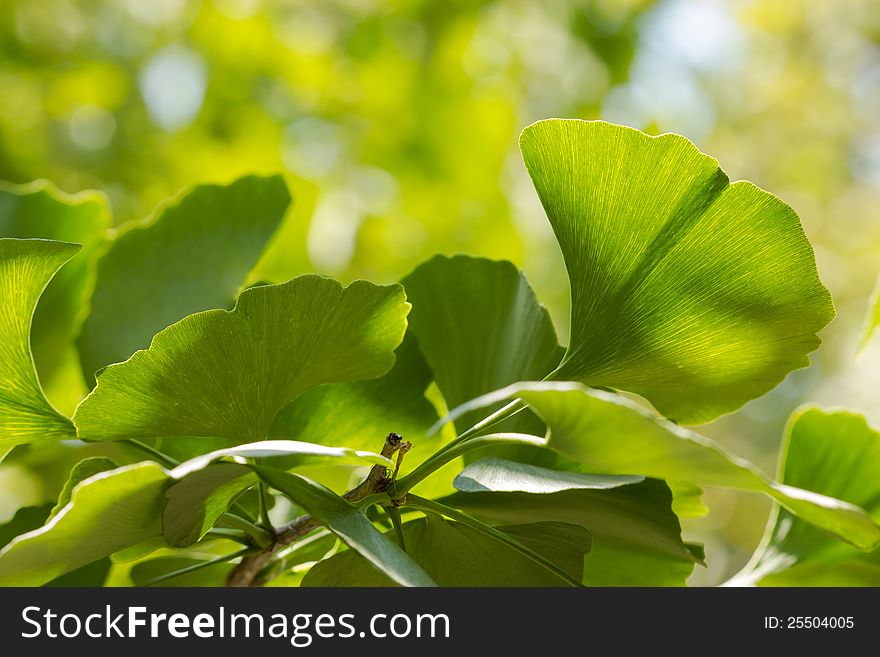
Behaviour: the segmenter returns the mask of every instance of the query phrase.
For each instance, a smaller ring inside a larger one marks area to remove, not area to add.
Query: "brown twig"
[[[270,562],[273,556],[279,549],[292,543],[319,527],[319,523],[310,516],[303,516],[294,520],[284,527],[273,530],[273,541],[260,552],[242,558],[241,562],[233,569],[227,578],[226,585],[232,587],[248,587],[257,585],[259,575]],[[398,434],[390,433],[386,438],[380,455],[390,459],[396,452],[400,452],[393,474],[389,477],[387,467],[383,465],[374,465],[363,482],[342,496],[350,502],[356,502],[372,494],[384,492],[395,479],[402,456],[412,447],[412,443],[406,441]]]

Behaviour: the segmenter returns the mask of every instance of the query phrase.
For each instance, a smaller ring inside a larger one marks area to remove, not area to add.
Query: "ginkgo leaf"
[[[576,471],[564,471],[489,457],[468,465],[456,479],[455,486],[460,492],[441,501],[494,524],[524,523],[546,520],[576,523],[586,528],[592,537],[592,547],[586,561],[584,581],[588,586],[683,586],[702,556],[695,547],[682,542],[680,522],[671,509],[673,498],[668,486],[663,482],[638,476],[594,474]]]
[[[744,180],[731,184],[716,160],[699,152],[686,138],[671,134],[651,137],[637,130],[597,121],[546,120],[525,128],[520,141],[523,157],[563,253],[571,285],[571,341],[554,379],[575,380],[592,386],[618,388],[643,395],[666,416],[687,424],[707,422],[772,389],[792,370],[809,365],[807,354],[820,344],[815,334],[835,316],[830,296],[818,278],[813,252],[794,211],[773,195]]]
[[[270,437],[318,442],[324,445],[335,445],[370,449],[382,444],[386,435],[392,432],[418,441],[420,452],[430,453],[430,444],[422,438],[438,417],[435,408],[425,397],[425,392],[432,380],[432,375],[412,334],[408,333],[396,353],[395,365],[388,373],[377,379],[319,386],[302,394],[278,414],[270,430]]]
[[[265,438],[278,411],[305,390],[320,384],[374,378],[384,374],[394,365],[394,351],[403,339],[409,307],[400,285],[378,286],[359,280],[344,288],[338,282],[316,275],[305,275],[283,284],[253,287],[242,292],[233,311],[213,310],[191,315],[156,335],[149,349],[135,353],[128,361],[108,367],[99,374],[97,386],[77,409],[73,419],[80,437],[91,441],[138,437],[181,436],[227,437],[244,442]]]
[[[167,473],[155,463],[139,463],[96,475],[80,483],[73,491],[70,503],[44,526],[17,537],[0,551],[0,586],[38,586],[148,538],[159,535],[161,531],[161,513],[164,503],[163,491],[168,481]]]
[[[413,306],[409,321],[436,381],[449,407],[454,407],[478,396],[518,381],[542,379],[558,365],[565,351],[559,345],[554,327],[547,311],[537,300],[525,276],[509,262],[460,255],[453,257],[437,256],[419,266],[401,281]],[[465,430],[481,419],[474,414],[457,419],[457,430]],[[524,431],[536,425],[523,425],[521,417],[517,426],[505,425],[506,430]]]
[[[310,464],[317,460],[392,465],[390,460],[376,453],[295,441],[276,440],[258,442],[215,451],[195,457],[173,469],[169,476],[177,481],[166,490],[167,503],[163,516],[163,535],[172,546],[185,547],[201,539],[240,496],[257,483],[257,476],[247,467],[238,463],[213,463],[222,458],[270,459],[273,463],[281,457],[297,455],[310,457]]]
[[[636,402],[620,395],[593,389],[572,382],[540,382],[515,384],[465,405],[462,410],[470,411],[481,406],[488,407],[501,401],[519,398],[528,404],[549,426],[549,446],[597,473],[614,474],[636,474],[678,482],[764,493],[804,520],[838,536],[863,550],[880,548],[880,528],[863,509],[845,501],[778,482],[765,475],[749,462],[731,455],[714,442],[694,432],[651,414]]]
[[[45,289],[34,314],[31,336],[32,351],[41,382],[45,385],[51,380],[57,368],[63,361],[65,351],[72,348],[72,338],[83,315],[94,281],[93,262],[106,239],[111,220],[106,196],[97,192],[84,192],[73,195],[64,194],[47,181],[42,180],[24,185],[0,185],[0,237],[49,239],[64,242],[82,244],[82,249],[66,266],[61,269]]]
[[[218,463],[186,475],[179,481],[170,486],[165,493],[167,501],[163,514],[163,536],[168,543],[176,547],[186,547],[198,541],[210,531],[221,517],[243,493],[258,483],[258,478],[247,466],[234,463]]]
[[[504,544],[461,523],[452,521],[430,513],[425,519],[414,520],[403,524],[403,535],[409,554],[440,586],[455,587],[564,586],[564,582],[534,561]],[[556,564],[577,581],[583,576],[584,556],[590,549],[590,534],[582,526],[560,522],[539,522],[528,524],[496,527],[500,531]],[[356,551],[348,550],[321,561],[310,570],[303,580],[303,586],[393,586],[394,582],[377,570]],[[393,532],[386,535],[393,541]]]
[[[30,331],[33,314],[42,293],[56,272],[80,250],[78,245],[45,240],[0,238],[0,456],[16,445],[42,440],[74,437],[74,432],[69,420],[56,411],[46,399],[38,379],[30,347]]]
[[[90,383],[101,366],[126,360],[137,350],[146,348],[156,333],[186,316],[199,311],[229,307],[284,216],[291,199],[281,176],[261,177],[248,175],[227,186],[199,185],[174,203],[162,209],[156,218],[124,229],[97,263],[97,279],[91,302],[91,309],[77,341],[84,375]]]
[[[781,453],[779,478],[784,484],[804,488],[861,506],[880,524],[880,432],[869,424],[863,415],[845,410],[825,410],[815,407],[806,407],[795,412],[788,423]],[[753,584],[791,586],[880,586],[880,549],[865,553],[806,523],[784,508],[776,507],[771,515],[764,539],[747,567],[728,584],[734,585]]]
[[[115,469],[119,466],[115,462],[108,458],[99,456],[86,458],[78,462],[71,470],[54,507],[52,508],[48,518],[50,519],[59,513],[70,501],[73,490],[79,483],[99,473]]]

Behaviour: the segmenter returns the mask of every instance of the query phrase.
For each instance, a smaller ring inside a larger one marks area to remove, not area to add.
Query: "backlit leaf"
[[[550,432],[549,446],[597,473],[614,474],[639,474],[671,481],[765,493],[804,520],[839,536],[863,550],[872,550],[880,545],[880,528],[862,508],[842,500],[774,481],[748,462],[730,455],[711,440],[649,413],[635,402],[616,394],[590,389],[575,383],[544,382],[516,384],[466,405],[467,410],[517,397],[528,403],[548,425]]]
[[[30,331],[33,314],[42,293],[56,272],[79,251],[79,245],[43,240],[0,238],[0,455],[19,444],[56,438],[70,438],[75,434],[69,420],[56,411],[46,399],[37,376],[30,348]]]
[[[539,304],[525,276],[510,263],[460,255],[453,257],[437,256],[419,266],[401,281],[413,306],[409,322],[449,408],[516,381],[541,379],[557,366],[563,354],[551,320],[545,308]],[[472,413],[456,421],[458,431],[467,429],[483,417]],[[507,431],[534,429],[536,422],[525,426],[521,418],[516,426],[504,425]]]
[[[408,334],[397,350],[394,367],[385,376],[370,380],[319,386],[302,394],[278,414],[270,430],[270,437],[317,442],[322,444],[374,449],[382,444],[388,433],[394,432],[408,439],[417,439],[419,452],[430,453],[431,445],[421,438],[437,419],[437,413],[433,406],[425,397],[425,391],[431,382],[432,375],[413,337]]]
[[[786,430],[778,477],[784,484],[805,488],[861,506],[880,523],[880,432],[869,424],[862,415],[844,410],[832,411],[809,407],[798,411],[792,417]],[[777,507],[771,516],[765,537],[750,563],[730,584],[752,584],[783,586],[880,586],[880,549],[865,553],[811,526],[784,509]]]
[[[72,346],[73,334],[87,307],[88,297],[94,284],[93,262],[106,238],[110,223],[110,213],[105,196],[96,192],[85,192],[74,195],[65,194],[46,181],[37,181],[26,185],[0,185],[0,237],[48,239],[83,245],[81,250],[50,282],[39,301],[34,317],[31,335],[33,355],[41,381],[45,385],[51,378],[62,361],[65,351]]]
[[[185,547],[201,539],[240,496],[258,482],[257,477],[248,467],[235,463],[212,463],[220,459],[229,457],[270,459],[274,460],[292,455],[301,455],[309,457],[311,462],[322,460],[365,463],[377,463],[390,465],[390,461],[375,453],[294,441],[263,441],[220,450],[195,457],[173,469],[169,475],[178,481],[166,490],[167,503],[163,516],[163,534],[170,545]]]
[[[229,307],[284,216],[291,197],[281,176],[265,177],[247,176],[227,186],[211,185],[197,186],[174,203],[163,208],[156,218],[125,228],[98,262],[97,278],[89,314],[77,339],[84,375],[89,383],[101,367],[126,360],[137,350],[146,348],[156,333],[186,316],[199,311]]]
[[[49,517],[50,519],[59,513],[69,502],[74,488],[82,481],[102,472],[112,470],[118,467],[116,463],[110,459],[105,457],[89,457],[78,462],[71,470],[55,505],[51,510]]]
[[[586,560],[584,582],[589,586],[682,586],[701,558],[693,553],[692,547],[682,542],[680,522],[671,509],[672,494],[664,482],[638,476],[602,475],[548,469],[534,465],[490,458],[469,464],[456,480],[455,485],[461,492],[444,499],[444,503],[459,508],[487,522],[504,524],[533,522],[547,520],[579,524],[587,529],[592,537],[592,548]]]
[[[592,386],[620,388],[645,396],[665,415],[685,424],[707,422],[774,388],[790,371],[809,365],[807,354],[820,344],[815,334],[835,316],[830,296],[818,278],[813,252],[794,211],[773,195],[744,180],[731,184],[716,160],[699,152],[689,140],[671,133],[654,138],[634,129],[596,121],[546,120],[525,128],[520,141],[523,157],[562,250],[571,283],[571,341],[564,359],[554,376],[555,380],[577,380]]]
[[[19,536],[0,551],[0,586],[39,586],[65,574],[160,533],[162,508],[164,504],[163,492],[168,480],[166,471],[154,463],[140,463],[99,474],[81,483],[74,490],[69,504],[43,527]]]
[[[408,553],[441,587],[564,586],[564,582],[532,560],[508,546],[459,522],[452,521],[429,513],[426,518],[404,523],[403,530]],[[584,556],[590,550],[590,534],[581,526],[560,522],[539,522],[530,524],[506,526],[496,528],[554,563],[578,581],[583,576]],[[374,568],[358,553],[349,549],[316,564],[303,579],[303,586],[390,586],[395,583]],[[387,536],[391,540],[394,535],[391,531]]]
[[[128,361],[106,368],[99,376],[97,386],[78,408],[73,419],[80,437],[91,441],[135,437],[184,436],[225,437],[245,442],[265,438],[278,411],[301,393],[317,385],[377,377],[386,373],[394,363],[394,351],[403,338],[409,306],[399,285],[381,287],[359,280],[344,288],[334,280],[308,274],[283,284],[256,287],[243,291],[233,311],[213,310],[191,315],[156,335],[149,349],[135,353]]]

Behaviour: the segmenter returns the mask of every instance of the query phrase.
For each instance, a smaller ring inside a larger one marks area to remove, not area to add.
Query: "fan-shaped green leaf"
[[[460,523],[430,513],[426,518],[404,523],[403,532],[409,555],[441,586],[456,587],[564,586],[564,582],[534,561],[507,545]],[[578,581],[583,576],[584,556],[590,549],[590,534],[581,526],[559,522],[539,522],[531,524],[506,526],[497,529],[554,563]],[[303,586],[391,586],[395,583],[373,567],[358,553],[349,549],[316,564],[303,579]]]
[[[815,491],[865,508],[875,521],[880,522],[880,431],[869,425],[864,416],[848,411],[829,411],[811,407],[797,411],[790,419],[781,454],[779,478],[785,484]],[[785,509],[777,507],[771,516],[765,537],[750,563],[731,583],[792,586],[880,586],[880,548],[868,553],[862,552],[804,522]]]
[[[110,212],[105,196],[96,192],[85,192],[73,195],[64,194],[47,181],[36,181],[26,185],[0,185],[0,237],[48,239],[84,245],[82,249],[73,260],[60,270],[43,292],[34,315],[31,337],[33,356],[43,385],[48,382],[61,362],[87,306],[87,299],[94,284],[92,266],[100,246],[105,242],[110,224]]]
[[[541,379],[557,366],[563,354],[548,312],[538,302],[525,276],[510,263],[460,255],[453,257],[437,256],[419,266],[401,281],[413,306],[409,323],[448,405],[453,407],[488,392],[518,381]],[[467,429],[483,417],[468,415],[457,421],[459,430]],[[519,431],[535,427],[518,423],[516,428],[506,424],[506,429]]]
[[[149,349],[135,353],[129,361],[106,368],[99,376],[96,388],[79,406],[73,419],[80,437],[91,441],[134,437],[179,436],[225,437],[243,441],[264,439],[278,411],[305,390],[320,384],[371,378],[385,374],[394,363],[394,350],[403,338],[409,306],[399,285],[381,287],[359,280],[344,288],[333,280],[309,274],[280,285],[260,286],[243,291],[233,311],[213,310],[191,315],[156,335]]]
[[[59,513],[69,502],[74,488],[82,481],[102,472],[112,470],[118,467],[116,463],[110,459],[105,457],[89,457],[78,462],[71,470],[55,505],[50,511],[49,518],[50,519]]]
[[[258,483],[258,478],[247,466],[234,463],[218,463],[190,473],[169,487],[165,493],[167,501],[163,514],[163,535],[169,544],[178,547],[186,547],[198,541],[211,529],[241,494]]]
[[[56,272],[80,250],[78,245],[44,240],[16,239],[0,238],[0,456],[16,445],[47,439],[73,437],[74,433],[70,421],[55,410],[47,400],[39,383],[30,348],[30,331],[33,314],[42,293]]]
[[[163,516],[163,534],[170,545],[185,547],[199,540],[210,530],[241,494],[257,483],[257,477],[248,467],[235,463],[212,463],[218,459],[230,457],[275,459],[291,455],[302,455],[311,458],[310,463],[317,459],[391,465],[391,461],[375,453],[294,441],[263,441],[220,450],[195,457],[175,468],[169,473],[173,479],[179,480],[166,490],[167,503]]]
[[[43,527],[17,537],[0,552],[0,586],[37,586],[148,538],[161,533],[161,515],[164,502],[163,492],[168,480],[167,473],[155,463],[140,463],[96,475],[80,483],[73,491],[70,503]]]
[[[97,278],[89,314],[77,339],[84,375],[90,383],[98,369],[108,364],[124,361],[137,350],[146,348],[156,333],[186,316],[199,311],[229,307],[284,216],[291,197],[281,176],[265,177],[247,176],[227,186],[203,185],[196,187],[175,203],[164,208],[155,219],[125,229],[113,242],[109,250],[98,262]]]
[[[545,382],[516,384],[465,405],[464,411],[494,404],[507,399],[519,398],[527,402],[550,427],[549,446],[597,473],[617,474],[634,473],[671,481],[765,493],[800,518],[840,537],[863,550],[870,550],[880,546],[880,528],[862,508],[841,500],[774,481],[745,460],[731,456],[715,443],[689,430],[652,415],[635,402],[619,395],[587,388],[577,383]]]
[[[394,367],[385,375],[376,379],[319,386],[302,394],[278,414],[270,430],[270,437],[312,441],[327,445],[349,446],[367,449],[380,445],[388,433],[393,432],[410,439],[417,438],[420,450],[430,454],[430,446],[421,438],[438,418],[435,408],[425,397],[425,392],[432,380],[432,375],[413,337],[409,333],[397,350]]]
[[[807,354],[820,344],[815,334],[835,316],[830,296],[818,278],[813,253],[794,211],[776,197],[743,180],[731,185],[716,160],[699,152],[685,137],[669,134],[654,138],[633,129],[597,121],[549,120],[530,125],[521,135],[522,155],[563,252],[570,279],[572,302],[571,341],[564,359],[554,378],[623,389],[645,396],[665,415],[684,423],[706,422],[770,390],[794,369],[809,365]]]
[[[491,458],[471,463],[456,479],[455,486],[462,492],[441,500],[487,522],[496,523],[524,523],[548,520],[580,524],[592,535],[592,548],[587,558],[584,583],[594,586],[682,586],[702,556],[694,553],[694,547],[683,543],[678,519],[671,509],[672,495],[665,482],[629,475],[601,475],[550,469],[529,464]]]

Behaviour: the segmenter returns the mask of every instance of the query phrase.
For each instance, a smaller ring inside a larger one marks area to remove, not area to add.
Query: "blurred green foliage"
[[[282,280],[306,271],[385,282],[398,279],[432,254],[466,252],[511,260],[526,270],[541,300],[548,305],[562,340],[567,340],[568,289],[560,254],[518,154],[517,135],[531,121],[551,116],[602,118],[655,132],[679,131],[719,160],[732,179],[747,178],[783,198],[797,210],[816,249],[820,272],[839,309],[811,369],[793,374],[771,394],[703,430],[770,470],[785,419],[803,400],[851,405],[880,420],[880,339],[853,360],[865,304],[880,265],[880,17],[875,0],[705,0],[482,0],[311,0],[0,0],[0,179],[20,183],[47,177],[68,193],[93,188],[108,194],[117,225],[147,217],[162,200],[197,182],[227,182],[246,173],[284,173],[296,198],[280,233],[254,273],[254,280]],[[714,583],[739,567],[758,541],[767,507],[762,499],[713,492],[705,497],[713,513],[690,528],[694,538],[707,542],[711,568],[695,575],[697,583]],[[23,453],[0,467],[0,518],[10,517],[18,506],[55,498],[66,473],[54,453]]]

